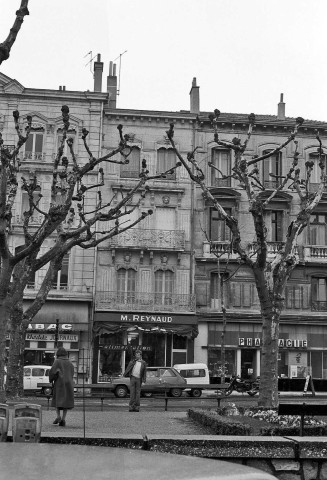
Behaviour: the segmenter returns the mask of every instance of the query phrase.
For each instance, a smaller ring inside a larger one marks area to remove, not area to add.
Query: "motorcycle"
[[[225,396],[229,396],[234,390],[240,393],[246,393],[251,396],[255,396],[259,391],[259,377],[254,381],[247,380],[243,380],[238,376],[233,376],[230,383],[228,388],[225,393]]]

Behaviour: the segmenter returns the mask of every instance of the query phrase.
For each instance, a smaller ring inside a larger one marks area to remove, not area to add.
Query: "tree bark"
[[[25,341],[26,327],[23,321],[23,305],[21,301],[13,307],[11,314],[9,331],[10,345],[8,357],[6,392],[7,399],[18,399],[24,395],[23,381],[24,351],[25,345]]]

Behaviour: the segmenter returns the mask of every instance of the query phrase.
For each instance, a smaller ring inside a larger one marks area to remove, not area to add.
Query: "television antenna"
[[[85,68],[88,65],[90,65],[90,72],[91,72],[93,76],[94,74],[94,72],[92,70],[92,62],[96,57],[98,55],[94,55],[93,57],[92,51],[90,51],[82,58],[88,57],[86,56],[90,55],[90,60],[85,64]]]
[[[117,96],[121,95],[120,94],[120,85],[121,69],[121,57],[128,51],[126,50],[120,54],[119,55],[114,61],[116,61],[119,57],[119,66],[118,81]]]

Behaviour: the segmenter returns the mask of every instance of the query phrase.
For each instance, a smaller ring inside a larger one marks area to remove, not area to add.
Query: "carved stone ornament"
[[[162,200],[163,204],[168,205],[170,202],[170,197],[168,195],[164,195],[162,198]]]

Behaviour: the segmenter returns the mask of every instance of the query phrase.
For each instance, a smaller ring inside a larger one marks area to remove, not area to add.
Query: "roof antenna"
[[[120,85],[121,69],[121,59],[122,55],[123,55],[128,51],[126,50],[118,56],[114,61],[116,61],[119,57],[119,68],[118,81],[117,96],[121,95],[120,94]]]
[[[85,66],[90,65],[90,71],[92,74],[94,78],[94,72],[92,70],[92,62],[97,55],[93,56],[92,55],[92,51],[90,51],[82,58],[88,57],[86,56],[90,55],[90,59],[85,65]]]

